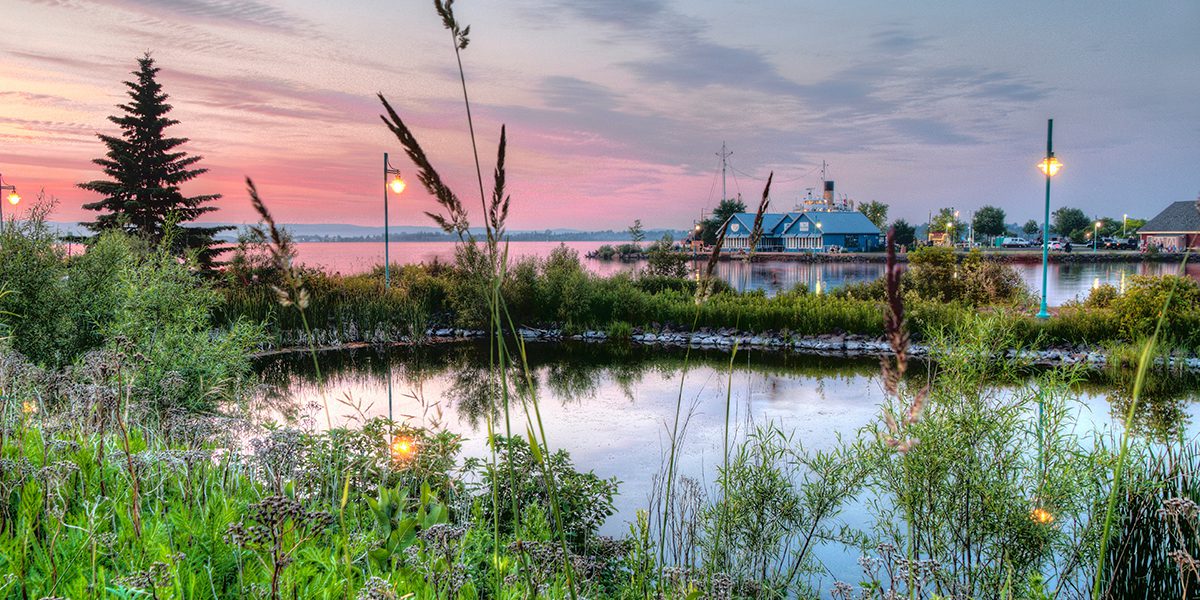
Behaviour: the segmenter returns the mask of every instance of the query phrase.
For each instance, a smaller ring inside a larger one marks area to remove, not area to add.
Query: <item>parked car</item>
[[[1065,249],[1065,242],[1062,240],[1052,240],[1049,245],[1049,249],[1052,251],[1061,251]]]
[[[1130,250],[1137,249],[1139,244],[1137,238],[1102,238],[1102,242],[1105,249],[1116,250]]]
[[[1006,237],[1001,244],[1001,247],[1006,248],[1027,248],[1032,246],[1032,243],[1020,237]]]

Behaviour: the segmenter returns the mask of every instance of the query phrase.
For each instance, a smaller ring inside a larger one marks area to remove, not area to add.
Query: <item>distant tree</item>
[[[651,244],[647,252],[647,263],[646,274],[651,275],[678,278],[686,277],[688,268],[687,266],[690,259],[688,254],[676,251],[673,247],[673,238],[668,232],[659,240]]]
[[[894,232],[894,242],[898,245],[909,247],[915,242],[915,228],[902,219],[894,221],[891,226]]]
[[[1023,233],[1030,236],[1038,234],[1041,230],[1041,227],[1037,221],[1030,219],[1023,225],[1022,230]]]
[[[1007,228],[1005,223],[1006,215],[1003,209],[991,205],[982,207],[976,211],[972,220],[972,227],[976,233],[991,236],[999,236],[1005,233]]]
[[[1081,209],[1064,207],[1052,212],[1053,231],[1064,237],[1068,237],[1077,242],[1084,242],[1085,235],[1091,231],[1092,222]]]
[[[738,213],[743,213],[747,210],[746,205],[739,199],[723,199],[714,210],[709,218],[702,221],[702,239],[705,244],[710,245],[714,244],[722,224],[731,216]]]
[[[859,203],[858,210],[863,214],[882,231],[886,228],[889,206],[885,203],[874,201]]]
[[[635,243],[641,243],[645,238],[645,231],[639,218],[627,229],[631,240]]]
[[[942,208],[933,216],[933,220],[929,225],[929,231],[935,233],[941,233],[945,232],[949,233],[953,241],[957,241],[962,234],[966,224],[959,220],[955,210],[951,208]]]
[[[1123,235],[1133,235],[1147,222],[1143,219],[1129,218],[1124,221],[1119,218],[1105,217],[1099,220],[1103,223],[1099,233],[1103,237],[1120,237]]]
[[[202,157],[190,156],[179,148],[189,139],[168,137],[165,129],[179,122],[166,116],[172,108],[156,77],[159,70],[148,53],[138,60],[139,68],[132,73],[136,80],[125,82],[131,102],[117,106],[124,114],[108,118],[120,128],[120,136],[97,134],[108,149],[105,157],[93,160],[109,178],[77,184],[80,188],[101,194],[102,200],[82,205],[86,209],[102,212],[97,220],[83,224],[93,232],[121,229],[156,243],[161,242],[174,225],[191,222],[217,207],[205,205],[220,198],[219,194],[185,196],[178,186],[208,171],[204,168],[194,168]],[[171,234],[172,250],[181,253],[186,250],[196,250],[202,266],[210,266],[217,254],[225,249],[216,247],[214,234],[234,227],[178,227]]]

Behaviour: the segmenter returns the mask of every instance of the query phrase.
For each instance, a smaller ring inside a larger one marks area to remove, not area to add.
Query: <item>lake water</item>
[[[656,474],[661,473],[679,398],[687,420],[678,473],[699,480],[709,491],[722,455],[726,385],[731,385],[732,421],[740,435],[755,423],[774,422],[810,450],[832,449],[840,436],[852,440],[861,428],[879,421],[882,395],[878,361],[756,352],[739,354],[730,380],[728,354],[693,350],[685,377],[683,352],[639,346],[568,344],[529,344],[529,357],[550,448],[568,450],[578,469],[621,480],[616,514],[606,522],[601,533],[617,536],[626,534],[637,510],[646,508]],[[356,415],[388,416],[427,426],[438,420],[441,427],[464,437],[463,452],[466,456],[486,457],[486,427],[482,410],[488,358],[485,344],[456,344],[422,348],[363,349],[320,354],[327,385],[320,390],[311,375],[311,363],[305,353],[267,357],[260,366],[264,379],[290,415],[317,427],[325,425],[322,398],[328,400],[336,424]],[[1161,433],[1171,427],[1194,436],[1197,410],[1194,388],[1173,386],[1146,414],[1142,428]],[[1094,383],[1077,388],[1080,431],[1108,431],[1112,426],[1112,406],[1125,407],[1116,388]],[[819,556],[837,579],[858,581],[857,552],[837,545],[820,548]],[[866,527],[867,519],[861,506],[848,506],[843,519],[852,526]],[[524,429],[525,417],[518,409],[512,418],[519,432]]]
[[[738,290],[765,290],[769,295],[801,285],[815,292],[826,292],[850,283],[872,281],[882,276],[884,265],[880,263],[826,263],[721,261],[716,273]],[[1124,263],[1095,263],[1051,264],[1048,271],[1048,302],[1052,307],[1085,295],[1093,288],[1106,283],[1123,290],[1131,275],[1177,274],[1180,270],[1178,263],[1136,261]],[[365,272],[383,263],[383,243],[356,242],[318,243],[297,243],[298,262],[332,271],[347,273]],[[389,248],[391,261],[400,265],[434,261],[451,262],[454,257],[454,244],[447,242],[392,242]],[[633,262],[589,260],[583,257],[606,242],[565,242],[566,246],[577,251],[588,270],[599,275],[607,275],[645,268],[645,261]],[[509,255],[514,259],[525,256],[545,257],[562,242],[511,242]],[[1041,264],[1015,264],[1015,268],[1031,290],[1041,290]],[[1200,263],[1188,265],[1187,274],[1200,280]]]

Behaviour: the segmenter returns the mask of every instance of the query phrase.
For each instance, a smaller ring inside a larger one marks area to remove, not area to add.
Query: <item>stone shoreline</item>
[[[865,358],[892,354],[890,346],[881,338],[850,334],[825,334],[813,336],[802,336],[769,332],[756,334],[728,329],[702,329],[695,332],[635,328],[627,343],[670,348],[693,348],[731,352],[735,344],[740,349],[845,358]],[[1101,369],[1109,364],[1108,356],[1101,349],[1081,347],[1048,348],[1041,350],[1006,350],[1006,357],[1037,366],[1081,366],[1091,369]],[[570,341],[588,343],[615,343],[605,331],[592,330],[566,336],[561,330],[520,327],[517,332],[526,342],[555,343]],[[480,340],[487,336],[485,331],[449,328],[437,328],[426,331],[426,343],[444,344]],[[1172,357],[1166,359],[1168,368],[1200,373],[1200,357]],[[364,342],[317,345],[318,352],[381,346]],[[292,346],[257,353],[257,357],[308,350],[304,347]],[[909,346],[910,356],[925,357],[930,353],[928,345],[914,343]],[[403,340],[389,345],[410,345],[411,341]]]

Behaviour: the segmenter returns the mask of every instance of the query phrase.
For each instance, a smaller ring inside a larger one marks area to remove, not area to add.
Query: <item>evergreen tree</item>
[[[165,129],[179,122],[166,116],[172,108],[155,77],[159,70],[148,53],[138,60],[139,69],[133,73],[135,81],[125,81],[131,101],[117,106],[124,113],[108,119],[120,127],[120,136],[97,134],[108,150],[105,157],[93,160],[108,178],[79,184],[80,188],[103,195],[102,200],[82,205],[87,209],[101,212],[97,219],[84,225],[94,232],[119,228],[158,244],[169,234],[173,252],[196,249],[201,266],[211,266],[214,256],[227,248],[216,248],[214,234],[233,227],[179,227],[172,231],[174,225],[190,222],[217,207],[205,205],[220,198],[219,193],[187,197],[179,189],[180,185],[206,172],[206,168],[195,168],[201,156],[190,156],[179,148],[189,140],[167,136]]]

